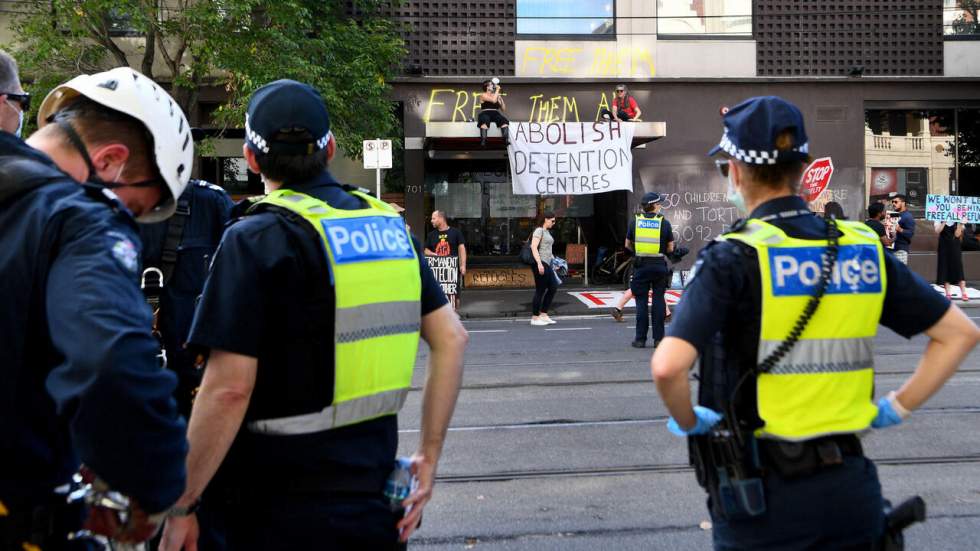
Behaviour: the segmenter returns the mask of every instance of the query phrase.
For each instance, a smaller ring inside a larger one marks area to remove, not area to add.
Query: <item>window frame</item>
[[[524,33],[517,32],[518,22],[522,19],[559,20],[574,19],[603,19],[599,17],[578,16],[568,17],[520,17],[517,5],[517,0],[515,0],[515,40],[553,40],[576,41],[613,41],[617,40],[618,29],[616,0],[607,0],[612,6],[612,13],[609,18],[612,22],[611,32],[599,35],[595,34],[578,34]]]
[[[755,18],[752,2],[750,5],[750,13],[746,14],[701,16],[700,19],[719,18],[733,18],[748,17],[750,21],[750,31],[746,34],[700,33],[662,33],[660,29],[661,27],[661,19],[689,19],[698,18],[698,16],[662,16],[658,0],[657,10],[655,35],[657,40],[755,40],[754,26]]]

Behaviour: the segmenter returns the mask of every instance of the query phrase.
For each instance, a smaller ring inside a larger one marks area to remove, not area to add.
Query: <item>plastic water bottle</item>
[[[412,460],[407,457],[398,457],[395,462],[395,467],[386,481],[384,491],[384,495],[389,501],[391,508],[395,510],[402,507],[402,502],[410,495],[415,482],[414,477],[411,472]]]

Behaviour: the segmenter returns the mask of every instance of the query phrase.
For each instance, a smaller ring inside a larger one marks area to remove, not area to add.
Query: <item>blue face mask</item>
[[[25,115],[23,111],[19,109],[19,125],[14,134],[16,137],[21,138],[24,124],[24,119]]]
[[[728,188],[726,196],[726,199],[736,207],[740,214],[744,216],[748,214],[748,210],[743,196],[736,190],[731,173],[729,173],[728,180]]]

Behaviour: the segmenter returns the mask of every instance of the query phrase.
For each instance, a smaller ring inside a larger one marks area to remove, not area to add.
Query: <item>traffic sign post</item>
[[[831,157],[825,157],[814,160],[804,172],[801,178],[800,194],[806,202],[811,202],[817,199],[820,195],[828,186],[832,176],[834,169]]]
[[[374,139],[376,140],[363,140],[363,151],[364,169],[376,169],[376,176],[377,198],[381,199],[381,169],[388,169],[392,168],[392,144],[391,140]]]

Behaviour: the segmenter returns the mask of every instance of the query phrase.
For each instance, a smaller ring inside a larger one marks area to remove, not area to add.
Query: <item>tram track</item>
[[[625,379],[605,380],[564,380],[532,381],[516,383],[509,382],[464,384],[460,390],[496,390],[526,388],[545,388],[568,387],[601,386],[652,383],[652,379],[647,377]],[[913,374],[914,370],[904,370],[900,371],[877,371],[876,376],[905,376]],[[974,369],[959,369],[956,374],[971,374],[980,373],[980,368]],[[422,391],[422,386],[412,386],[410,391]],[[568,363],[567,365],[574,365],[574,363]],[[471,364],[466,367],[473,367]]]
[[[551,419],[518,423],[507,423],[487,425],[473,425],[453,426],[449,427],[448,432],[502,431],[510,430],[545,429],[574,428],[604,426],[653,424],[664,423],[668,420],[667,415],[642,418],[625,418],[594,420],[579,420],[563,418]],[[924,407],[916,410],[916,415],[979,414],[980,414],[980,406],[950,406],[948,407]],[[400,429],[399,434],[418,434],[419,429]]]
[[[686,463],[671,463],[667,464],[647,464],[612,467],[597,467],[562,469],[521,470],[451,475],[437,475],[438,482],[454,484],[490,482],[501,482],[525,480],[560,478],[587,478],[617,476],[626,476],[640,474],[672,474],[689,472],[694,469]],[[895,457],[870,458],[879,466],[908,466],[970,464],[980,463],[980,454],[966,455],[938,456],[909,458]]]

